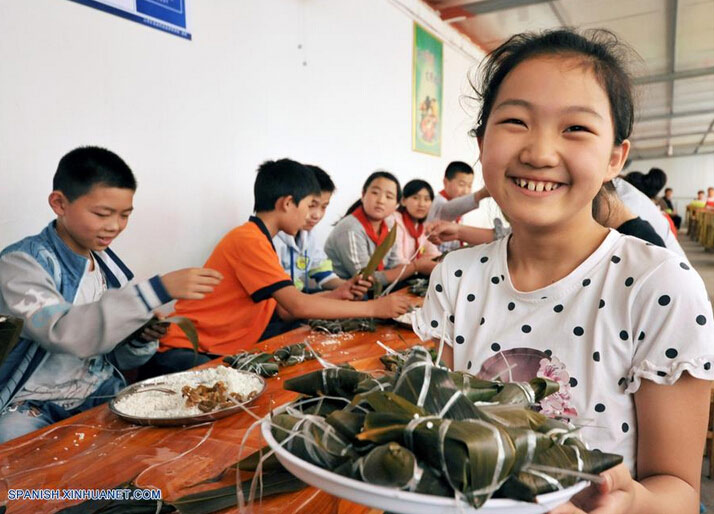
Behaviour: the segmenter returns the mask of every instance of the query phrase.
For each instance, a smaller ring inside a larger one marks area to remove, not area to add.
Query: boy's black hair
[[[53,178],[53,190],[62,192],[67,198],[71,202],[86,194],[96,185],[126,189],[136,190],[137,183],[129,166],[116,154],[104,148],[92,146],[75,148],[60,159],[56,172]]]
[[[452,161],[446,168],[444,175],[446,179],[451,180],[454,178],[457,173],[463,173],[473,175],[474,173],[473,168],[468,164],[464,162],[460,161]]]
[[[306,164],[305,167],[312,171],[319,185],[321,192],[326,192],[333,193],[336,188],[334,183],[331,178],[324,170],[317,166],[313,165]]]
[[[407,198],[416,194],[420,192],[421,190],[426,189],[428,193],[431,200],[433,201],[435,196],[433,189],[429,183],[423,180],[419,179],[413,179],[407,183],[404,187],[403,192],[403,198]],[[407,212],[405,205],[400,205],[397,209],[401,212]],[[420,222],[425,221],[426,217],[425,218],[416,220]]]
[[[668,192],[672,192],[673,190],[674,189],[667,187],[669,188],[665,188],[664,193],[666,194]]]
[[[369,175],[364,184],[362,190],[362,195],[364,195],[373,181],[379,178],[384,178],[393,182],[396,184],[397,196],[397,203],[402,199],[402,192],[400,184],[397,178],[392,173],[382,170],[378,170]],[[355,210],[363,204],[361,198],[349,207],[345,215],[345,217],[351,214]]]
[[[320,186],[313,172],[300,163],[289,159],[281,159],[276,161],[266,161],[259,166],[254,186],[254,212],[266,212],[273,211],[278,198],[290,196],[296,204],[309,195],[320,195]]]
[[[697,192],[698,196],[700,194],[705,194],[705,191],[703,190],[698,190]]]
[[[634,51],[621,42],[612,32],[600,29],[585,31],[581,34],[569,29],[559,29],[535,33],[525,33],[514,35],[487,56],[480,68],[480,86],[472,85],[477,97],[482,103],[476,127],[470,131],[471,135],[482,138],[499,89],[507,74],[519,64],[529,58],[554,55],[579,57],[591,67],[595,76],[608,96],[614,125],[614,143],[619,146],[632,132],[635,111],[634,106],[632,82],[625,63],[629,62]]]

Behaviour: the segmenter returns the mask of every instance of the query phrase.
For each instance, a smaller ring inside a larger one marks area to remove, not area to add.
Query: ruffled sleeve
[[[635,347],[626,392],[633,393],[638,390],[642,379],[646,379],[658,384],[674,384],[686,370],[693,377],[706,380],[714,380],[714,321],[711,304],[702,279],[690,265],[673,255],[642,280],[631,306],[633,332],[628,335]]]
[[[453,315],[454,309],[453,296],[450,292],[454,287],[447,278],[452,275],[448,273],[450,257],[447,257],[444,261],[435,267],[431,274],[427,293],[422,307],[418,309],[413,317],[413,329],[423,342],[432,339],[441,340],[442,336],[446,343],[452,346],[453,334],[453,323],[447,322],[448,318]]]

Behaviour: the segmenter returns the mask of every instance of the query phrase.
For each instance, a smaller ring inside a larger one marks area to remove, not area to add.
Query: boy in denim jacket
[[[223,278],[217,271],[197,268],[183,269],[132,284],[132,273],[108,246],[124,230],[131,212],[136,183],[130,168],[114,153],[98,147],[83,147],[71,151],[60,160],[48,202],[57,217],[39,234],[27,237],[0,252],[0,312],[24,318],[24,326],[20,341],[0,366],[0,443],[54,423],[106,401],[126,384],[120,370],[138,367],[152,356],[165,329],[149,324],[155,309],[176,298],[201,299]]]

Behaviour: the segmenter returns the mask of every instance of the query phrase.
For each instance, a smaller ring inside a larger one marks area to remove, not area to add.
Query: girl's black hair
[[[435,196],[433,189],[429,183],[423,180],[419,179],[413,179],[407,183],[404,187],[403,192],[403,197],[407,198],[416,194],[420,192],[421,190],[426,189],[429,195],[431,200],[433,201]],[[401,212],[407,212],[405,205],[400,205],[397,209]],[[416,220],[419,222],[423,222],[426,218]]]
[[[610,32],[599,28],[579,33],[570,29],[559,29],[535,33],[525,33],[514,35],[488,55],[479,69],[480,87],[471,83],[478,100],[482,101],[476,127],[470,130],[470,134],[480,138],[484,136],[485,128],[500,87],[507,74],[523,61],[533,57],[556,55],[579,57],[592,68],[594,75],[605,91],[609,99],[614,126],[614,141],[617,146],[631,135],[634,119],[634,106],[632,82],[626,65],[636,53]]]
[[[379,178],[384,178],[395,183],[397,192],[397,203],[402,199],[402,192],[400,184],[397,178],[392,173],[382,170],[378,170],[369,175],[364,184],[362,190],[362,195],[364,195],[373,181]],[[348,216],[355,210],[363,204],[361,198],[349,207],[344,217]]]
[[[625,176],[625,180],[646,195],[649,199],[654,199],[665,185],[667,181],[667,176],[665,172],[658,168],[651,168],[647,174],[644,174],[638,171],[634,171]]]

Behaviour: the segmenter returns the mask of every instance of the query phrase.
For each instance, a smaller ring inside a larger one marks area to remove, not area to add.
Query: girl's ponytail
[[[358,208],[362,206],[362,201],[363,200],[359,199],[350,206],[343,217],[343,218],[348,216]]]

